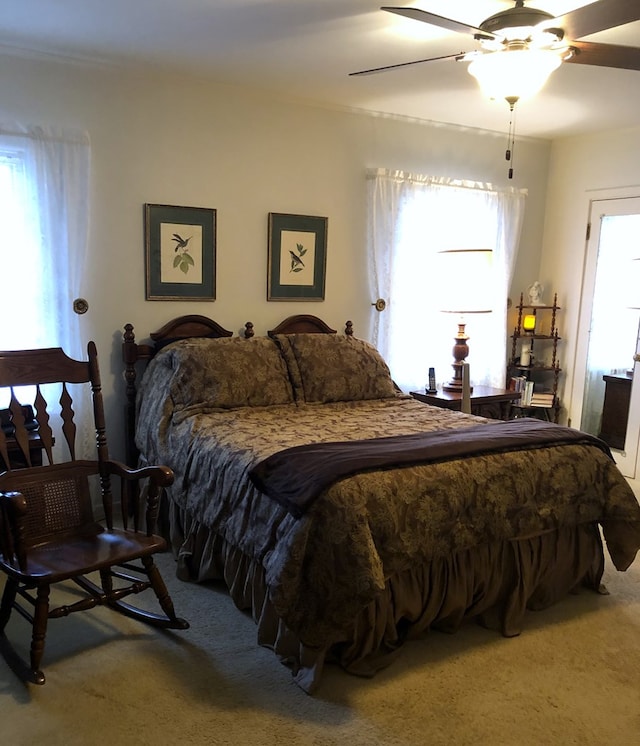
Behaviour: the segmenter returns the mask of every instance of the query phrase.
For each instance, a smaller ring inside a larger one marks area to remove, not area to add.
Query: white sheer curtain
[[[80,317],[73,312],[73,300],[82,295],[88,231],[90,150],[88,136],[84,133],[50,127],[0,124],[0,160],[3,166],[1,215],[5,234],[2,244],[3,298],[7,314],[0,333],[0,347],[4,349],[46,346],[61,346],[72,356],[86,357],[86,340],[80,325]]]
[[[458,319],[441,312],[441,299],[456,278],[445,275],[437,265],[437,253],[447,249],[493,249],[493,280],[490,293],[492,313],[471,315],[466,319],[470,350],[469,359],[472,383],[504,387],[507,338],[506,320],[508,291],[512,277],[522,223],[526,191],[512,188],[497,189],[488,184],[376,169],[367,172],[369,217],[368,253],[372,300],[382,298],[387,302],[386,310],[373,313],[370,338],[388,362],[395,381],[405,391],[424,388],[429,367],[435,367],[439,385],[452,377],[452,350]]]
[[[48,127],[13,124],[0,124],[0,214],[4,235],[0,250],[2,261],[4,320],[0,328],[0,349],[22,349],[44,347],[62,347],[71,358],[86,359],[87,332],[83,325],[87,318],[74,313],[73,300],[83,296],[84,271],[88,240],[90,148],[86,133]],[[74,392],[77,428],[77,454],[80,458],[95,454],[95,441],[89,392]],[[1,392],[0,407],[8,406],[8,392]],[[64,438],[56,434],[56,448],[61,448]]]

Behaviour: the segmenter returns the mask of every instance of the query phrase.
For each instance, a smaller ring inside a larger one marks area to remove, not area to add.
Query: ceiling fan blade
[[[640,3],[636,0],[597,0],[597,1],[545,22],[540,26],[544,28],[551,27],[564,29],[564,39],[570,40],[579,39],[585,36],[601,31],[640,20]]]
[[[565,62],[634,70],[640,70],[640,48],[624,46],[576,41],[570,44],[577,52]]]
[[[485,37],[493,38],[493,34],[476,27],[451,19],[440,16],[414,7],[394,7],[382,6],[381,10],[397,14],[412,19],[428,23],[454,32],[472,34],[480,34]]]
[[[417,60],[409,62],[395,64],[349,73],[349,76],[362,76],[415,65],[435,61],[450,59],[462,59],[466,54],[464,51],[459,53]]]

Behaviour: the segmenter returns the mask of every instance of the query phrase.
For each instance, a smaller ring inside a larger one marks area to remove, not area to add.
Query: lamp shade
[[[519,49],[508,49],[483,54],[473,59],[468,68],[468,72],[475,77],[486,96],[491,99],[511,99],[518,100],[528,98],[536,94],[544,85],[550,75],[563,61],[558,51],[547,49]]]
[[[487,313],[491,311],[493,303],[492,282],[492,264],[493,252],[489,249],[481,249],[471,250],[465,249],[438,252],[440,277],[444,278],[441,286],[440,309],[445,312],[462,314],[473,313]]]

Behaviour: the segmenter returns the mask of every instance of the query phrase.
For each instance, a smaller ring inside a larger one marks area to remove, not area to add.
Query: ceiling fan
[[[565,62],[635,70],[640,70],[640,48],[580,41],[584,36],[640,20],[640,0],[597,0],[560,16],[555,17],[543,10],[525,7],[524,0],[515,0],[514,7],[495,13],[476,26],[440,16],[414,7],[381,7],[382,10],[460,33],[470,34],[479,45],[479,49],[369,69],[349,74],[354,76],[371,74],[428,62],[451,59],[469,62],[468,72],[474,76],[487,96],[492,99],[505,99],[510,107],[509,139],[505,156],[510,165],[507,177],[513,178],[513,163],[515,140],[514,107],[520,99],[532,96],[540,90],[552,72]]]
[[[640,48],[617,45],[578,41],[584,36],[640,20],[640,2],[636,0],[599,0],[557,17],[543,10],[525,7],[524,0],[515,0],[514,7],[495,13],[477,26],[444,17],[413,7],[381,7],[382,10],[459,33],[470,34],[479,44],[479,49],[369,69],[351,73],[352,76],[366,75],[434,61],[450,59],[470,62],[469,72],[474,75],[490,98],[505,98],[512,104],[524,95],[521,91],[524,85],[526,96],[534,93],[542,86],[552,71],[563,62],[636,70],[640,70]],[[531,68],[538,71],[527,91],[524,78]]]

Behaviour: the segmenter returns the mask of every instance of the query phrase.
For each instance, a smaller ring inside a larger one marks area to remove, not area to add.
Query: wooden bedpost
[[[122,350],[123,360],[125,364],[125,370],[124,375],[126,383],[125,393],[126,397],[125,406],[125,459],[128,466],[135,469],[138,465],[139,452],[135,445],[136,411],[136,402],[137,390],[136,381],[137,377],[136,364],[141,360],[148,360],[153,356],[154,350],[150,345],[136,343],[133,324],[127,323],[124,327]]]
[[[128,322],[124,328],[122,350],[125,367],[126,399],[125,404],[125,454],[126,464],[134,469],[137,465],[138,453],[135,444],[135,411],[136,389],[136,369],[135,365],[138,358],[137,350],[138,346],[135,341],[134,326]]]

